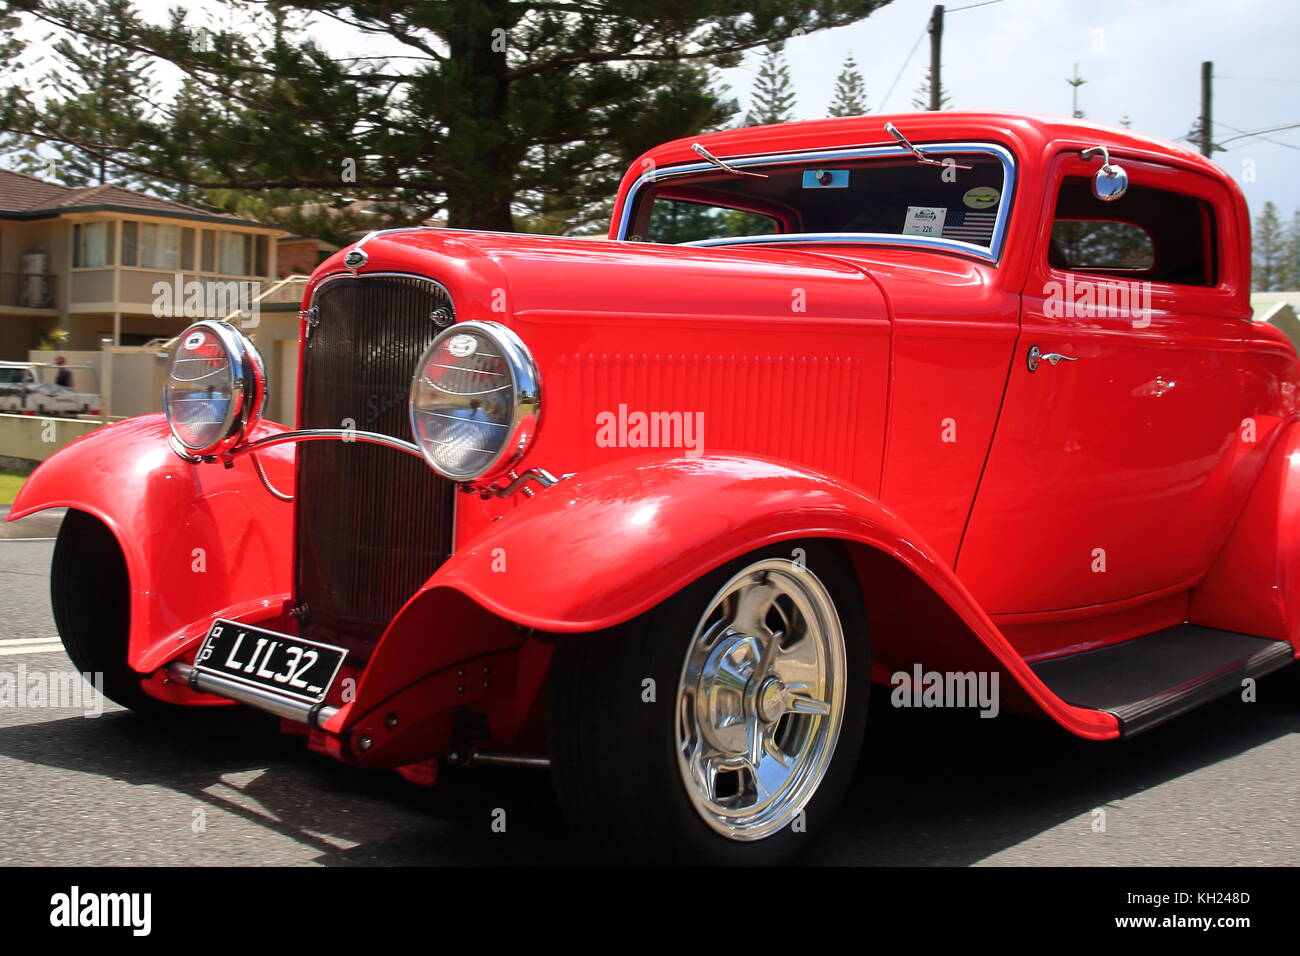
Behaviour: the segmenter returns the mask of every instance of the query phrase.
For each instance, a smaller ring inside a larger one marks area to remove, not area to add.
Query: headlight
[[[172,435],[185,451],[196,457],[216,454],[236,444],[260,419],[265,399],[265,375],[262,360],[256,349],[244,335],[225,322],[208,320],[194,323],[181,334],[171,356],[164,392],[164,408]]]
[[[455,481],[468,481],[500,472],[521,457],[536,433],[539,416],[539,388],[536,367],[525,345],[511,330],[495,322],[471,321],[455,324],[436,337],[420,360],[412,384],[410,400],[411,423],[415,441],[430,466],[441,475]]]

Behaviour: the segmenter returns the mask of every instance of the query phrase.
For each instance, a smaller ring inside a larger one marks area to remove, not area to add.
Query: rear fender
[[[274,497],[263,488],[248,455],[237,459],[230,468],[211,463],[187,464],[169,448],[170,433],[163,414],[137,417],[93,431],[50,456],[21,487],[8,519],[12,521],[48,508],[67,507],[93,514],[113,532],[124,555],[131,584],[129,666],[145,675],[192,648],[216,616],[252,621],[278,617],[291,589],[292,549],[292,505]],[[272,482],[285,494],[294,491],[293,446],[288,444],[270,448],[258,456]],[[279,424],[262,423],[251,433],[254,439],[286,430]]]
[[[611,627],[645,612],[702,575],[745,553],[782,541],[824,537],[842,540],[853,557],[868,605],[885,597],[897,608],[897,598],[880,589],[912,588],[916,614],[901,610],[879,619],[872,643],[878,671],[922,661],[927,668],[1000,671],[1011,697],[1021,694],[1075,734],[1100,740],[1119,735],[1113,716],[1067,704],[1043,685],[944,563],[903,520],[863,492],[786,462],[737,456],[678,458],[650,456],[613,461],[561,482],[520,505],[456,553],[414,596],[383,637],[359,686],[354,714],[369,710],[397,689],[401,669],[383,662],[428,658],[430,622],[442,620],[470,621],[470,601],[498,621],[551,633],[591,632]],[[484,650],[500,648],[512,639],[497,625]]]
[[[1300,423],[1289,424],[1271,453],[1227,541],[1200,585],[1193,591],[1188,619],[1195,624],[1288,641],[1300,652]]]

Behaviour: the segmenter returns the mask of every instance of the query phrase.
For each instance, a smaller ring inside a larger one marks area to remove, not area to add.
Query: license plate
[[[218,618],[196,655],[195,669],[275,692],[280,695],[311,704],[323,701],[346,656],[345,649]]]

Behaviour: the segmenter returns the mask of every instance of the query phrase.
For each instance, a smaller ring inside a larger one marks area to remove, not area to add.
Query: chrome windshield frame
[[[944,143],[916,143],[930,156],[940,159],[947,156],[970,155],[994,156],[1000,163],[1005,177],[991,244],[987,247],[959,240],[885,233],[784,233],[699,240],[671,245],[703,247],[757,244],[798,243],[838,244],[860,242],[869,244],[932,248],[974,257],[993,264],[998,264],[1004,251],[1009,216],[1015,199],[1016,163],[1010,150],[993,142],[964,141]],[[852,147],[806,152],[791,152],[724,158],[728,164],[736,167],[836,162],[846,160],[912,156],[912,152],[898,145],[872,147]],[[626,242],[631,218],[641,188],[647,184],[706,171],[716,171],[717,167],[708,162],[692,162],[673,166],[649,169],[633,182],[625,198],[615,239]]]

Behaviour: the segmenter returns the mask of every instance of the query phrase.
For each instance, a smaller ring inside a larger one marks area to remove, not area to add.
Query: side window
[[[1049,265],[1058,270],[1126,277],[1156,282],[1196,286],[1213,286],[1217,281],[1213,214],[1208,204],[1198,198],[1134,184],[1121,199],[1105,203],[1092,195],[1090,178],[1083,176],[1066,176],[1057,199],[1048,257]]]
[[[1149,270],[1154,266],[1154,245],[1149,234],[1142,228],[1128,222],[1072,220],[1059,219],[1054,222],[1052,231],[1051,264],[1057,268],[1073,271],[1085,271],[1090,269]]]
[[[779,223],[771,217],[758,213],[727,207],[661,197],[655,197],[644,241],[673,244],[707,239],[776,234],[782,232]]]

